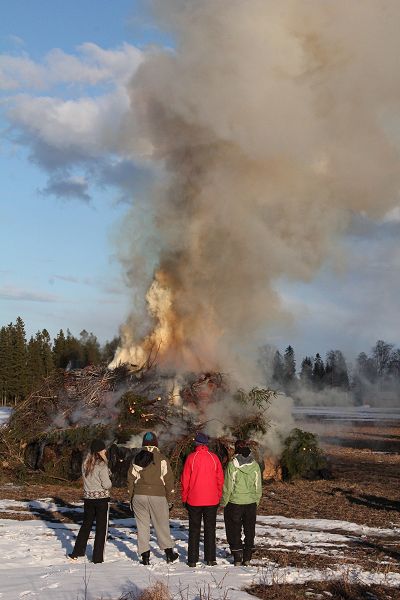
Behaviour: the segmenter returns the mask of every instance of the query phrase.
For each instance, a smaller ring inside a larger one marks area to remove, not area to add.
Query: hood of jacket
[[[244,455],[238,454],[234,455],[233,462],[234,466],[242,470],[245,470],[256,462],[252,454],[251,453],[246,457],[242,456]]]

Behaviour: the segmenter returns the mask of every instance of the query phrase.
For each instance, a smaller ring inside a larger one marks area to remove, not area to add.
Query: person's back
[[[165,496],[168,502],[171,501],[174,490],[174,477],[168,460],[156,446],[146,446],[146,451],[152,455],[152,459],[144,468],[139,465],[135,464],[135,458],[132,463],[128,472],[128,486],[131,498],[133,496],[133,487],[136,495],[159,496]]]
[[[221,505],[225,507],[224,512],[224,517],[227,539],[236,566],[241,564],[249,565],[254,547],[256,516],[257,508],[262,495],[262,482],[261,469],[253,457],[250,449],[243,440],[237,440],[235,444],[235,453],[226,470],[222,500]],[[244,545],[241,536],[242,526],[244,530]]]
[[[224,477],[221,463],[217,455],[208,450],[209,437],[199,431],[195,437],[196,450],[187,457],[181,477],[182,493],[182,501],[188,510],[189,524],[188,563],[189,567],[195,567],[199,557],[199,547],[201,522],[204,521],[204,558],[208,565],[216,564],[216,542],[215,535],[217,510],[222,493]]]
[[[168,459],[160,452],[156,435],[152,432],[146,432],[143,437],[142,449],[135,457],[128,471],[128,487],[130,502],[135,515],[138,535],[138,551],[141,556],[143,565],[150,564],[150,523],[154,527],[160,549],[165,551],[167,562],[173,562],[180,556],[173,549],[173,541],[170,534],[169,519],[169,506],[172,506],[172,500],[174,477]]]
[[[262,492],[262,480],[260,467],[251,454],[244,456],[238,453],[229,463],[226,471],[225,478],[224,492],[221,504],[225,505],[229,502],[240,505],[256,503],[257,505],[260,500]]]
[[[110,472],[107,463],[103,461],[99,461],[94,464],[93,468],[90,472],[86,472],[86,461],[84,461],[82,465],[82,471],[84,494],[84,498],[93,499],[108,498],[110,494],[110,489],[112,485],[110,478]]]
[[[209,506],[218,504],[222,494],[223,476],[222,466],[219,459],[216,454],[210,452],[206,445],[198,445],[194,452],[189,455],[186,460],[181,479],[182,487],[182,501],[194,506]]]
[[[75,560],[85,555],[87,544],[93,523],[96,522],[95,537],[92,559],[94,563],[101,563],[104,559],[104,549],[108,528],[109,504],[110,491],[112,484],[108,467],[105,442],[99,439],[96,439],[91,442],[90,451],[83,462],[82,467],[82,471],[84,491],[84,509],[83,522],[79,530],[72,552],[68,554],[69,559]]]

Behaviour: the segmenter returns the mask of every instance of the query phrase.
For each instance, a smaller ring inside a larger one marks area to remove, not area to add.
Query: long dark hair
[[[84,473],[85,477],[87,477],[93,472],[94,468],[97,463],[103,462],[107,465],[107,459],[105,459],[97,452],[93,453],[89,452],[85,458],[83,468],[84,466]]]

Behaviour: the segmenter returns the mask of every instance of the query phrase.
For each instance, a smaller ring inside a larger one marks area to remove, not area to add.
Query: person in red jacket
[[[207,565],[216,565],[216,516],[223,489],[224,477],[221,463],[217,455],[208,450],[209,437],[201,432],[196,434],[195,440],[196,450],[187,456],[181,478],[182,494],[182,502],[188,511],[189,523],[188,566],[195,567],[199,559],[199,547],[201,523],[202,519],[204,523],[204,559]]]

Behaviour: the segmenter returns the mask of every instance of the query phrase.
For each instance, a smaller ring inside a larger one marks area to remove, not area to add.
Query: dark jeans
[[[215,561],[216,557],[216,518],[218,505],[212,506],[194,506],[187,504],[189,520],[189,529],[188,560],[189,563],[196,563],[199,559],[199,547],[201,523],[202,519],[204,523],[204,561]]]
[[[84,499],[84,513],[83,522],[79,531],[72,554],[75,556],[84,556],[86,551],[86,547],[93,523],[96,522],[95,537],[92,561],[97,564],[104,561],[104,548],[108,530],[109,498],[103,499]]]
[[[256,516],[257,507],[256,503],[241,505],[228,503],[224,510],[224,517],[227,539],[231,552],[244,549],[246,553],[251,552],[254,548]],[[242,542],[242,526],[244,530],[244,545]]]

